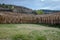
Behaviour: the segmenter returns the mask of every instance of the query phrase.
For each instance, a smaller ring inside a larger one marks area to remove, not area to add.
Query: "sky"
[[[15,5],[27,7],[33,9],[33,10],[44,9],[56,10],[60,10],[60,0],[0,0],[0,3],[10,4]]]

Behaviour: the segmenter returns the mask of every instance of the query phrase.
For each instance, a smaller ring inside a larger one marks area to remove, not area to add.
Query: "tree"
[[[5,4],[3,3],[2,5],[1,3],[1,7],[5,8]]]
[[[4,6],[6,4],[3,3],[2,5]]]
[[[39,14],[43,14],[45,13],[41,10],[37,10],[36,12],[39,16]]]

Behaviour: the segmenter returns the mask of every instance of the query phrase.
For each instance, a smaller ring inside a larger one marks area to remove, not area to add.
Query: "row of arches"
[[[36,18],[38,18],[38,23],[42,23],[49,24],[60,24],[60,15],[44,15]]]
[[[13,15],[15,14],[11,15],[13,14],[8,14],[0,15],[0,23],[39,23],[52,24],[60,24],[60,13],[58,14],[50,14],[38,15],[25,14],[19,14]]]

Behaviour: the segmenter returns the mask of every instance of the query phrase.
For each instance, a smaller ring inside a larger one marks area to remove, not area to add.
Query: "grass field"
[[[45,26],[34,24],[0,24],[0,40],[60,40],[60,29],[58,28],[47,27]]]

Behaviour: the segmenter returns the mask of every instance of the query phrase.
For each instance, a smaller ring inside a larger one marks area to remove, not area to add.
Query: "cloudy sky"
[[[20,6],[24,6],[32,9],[47,9],[56,10],[60,10],[60,0],[0,0],[0,3],[11,4]]]

